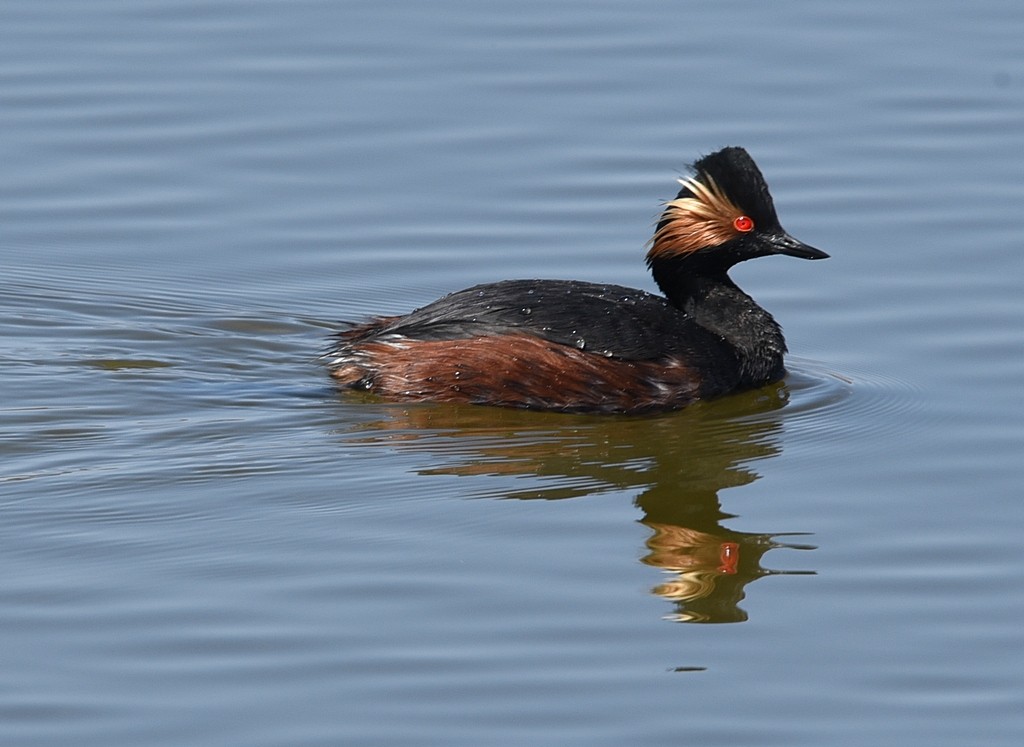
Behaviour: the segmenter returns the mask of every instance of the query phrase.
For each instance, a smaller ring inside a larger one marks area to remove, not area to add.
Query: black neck
[[[696,257],[651,261],[651,268],[656,282],[672,304],[683,311],[697,323],[725,340],[734,350],[739,360],[743,383],[748,386],[758,386],[780,379],[784,374],[783,356],[786,351],[785,341],[780,327],[773,317],[735,284],[728,275],[729,266],[700,260]]]

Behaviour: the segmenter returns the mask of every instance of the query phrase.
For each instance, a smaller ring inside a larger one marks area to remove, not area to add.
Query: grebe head
[[[668,202],[653,237],[647,257],[648,264],[653,267],[664,262],[675,263],[681,260],[689,264],[699,263],[725,270],[743,260],[773,254],[781,254],[807,259],[824,259],[827,254],[792,237],[780,225],[769,190],[759,169],[745,149],[738,147],[728,147],[704,157],[693,165],[694,175],[680,180],[682,187],[676,198]]]

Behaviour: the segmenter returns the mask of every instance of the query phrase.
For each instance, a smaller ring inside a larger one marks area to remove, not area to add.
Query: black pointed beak
[[[765,238],[766,243],[772,253],[813,260],[829,258],[829,254],[810,246],[794,238],[787,233],[781,232]]]

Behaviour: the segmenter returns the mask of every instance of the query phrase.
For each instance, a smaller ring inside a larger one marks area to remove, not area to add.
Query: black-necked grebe
[[[667,203],[647,253],[647,263],[664,297],[627,287],[567,280],[513,280],[475,286],[444,297],[405,316],[384,317],[342,331],[327,358],[331,375],[344,387],[372,392],[394,400],[458,402],[573,412],[636,413],[678,409],[693,402],[768,384],[784,377],[785,342],[779,324],[727,276],[730,268],[740,261],[773,254],[820,260],[828,255],[791,237],[780,226],[768,188],[758,167],[743,148],[729,147],[699,159],[675,199]]]

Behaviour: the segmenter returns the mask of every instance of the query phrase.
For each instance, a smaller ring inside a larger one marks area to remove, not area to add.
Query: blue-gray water
[[[0,12],[0,745],[794,745],[1009,746],[1024,742],[1024,259],[1024,8],[1017,0],[812,2],[429,2],[5,1]],[[783,322],[792,352],[789,379],[775,387],[655,418],[587,418],[443,406],[398,406],[337,395],[316,359],[339,320],[403,312],[465,285],[509,277],[574,277],[654,289],[641,258],[655,218],[689,160],[729,143],[747,146],[765,172],[787,230],[833,255],[826,263],[767,258],[736,269],[737,280]]]

